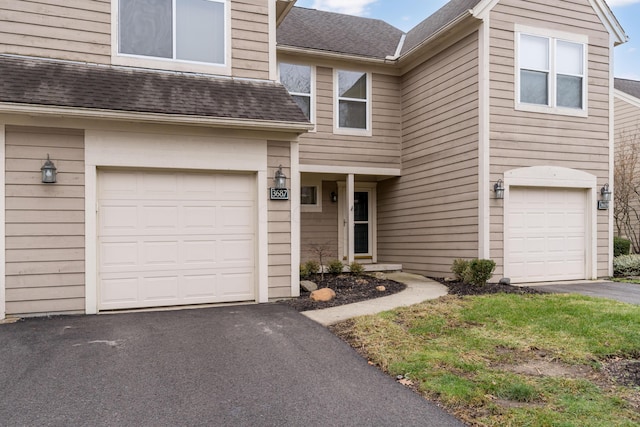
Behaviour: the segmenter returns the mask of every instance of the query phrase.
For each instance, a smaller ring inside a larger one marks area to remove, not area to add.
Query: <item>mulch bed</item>
[[[522,287],[496,283],[488,283],[484,286],[481,287],[465,284],[460,281],[452,281],[441,278],[433,278],[431,279],[439,282],[448,287],[450,295],[467,296],[502,293],[517,294],[543,294],[543,291],[529,287]]]
[[[298,311],[303,311],[328,308],[362,301],[385,296],[391,295],[406,289],[406,285],[384,278],[384,275],[362,275],[358,276],[350,274],[331,274],[325,273],[323,278],[318,274],[306,279],[315,283],[319,289],[324,288],[330,288],[334,290],[336,294],[336,298],[328,302],[317,302],[310,299],[310,293],[301,290],[301,295],[297,298],[280,301],[280,303],[288,305]],[[379,286],[385,286],[385,291],[379,291],[375,288]]]

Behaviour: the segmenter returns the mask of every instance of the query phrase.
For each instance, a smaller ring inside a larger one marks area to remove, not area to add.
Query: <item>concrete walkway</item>
[[[432,280],[419,275],[402,272],[386,273],[386,278],[408,285],[405,290],[395,294],[366,301],[318,310],[314,310],[302,312],[302,314],[322,325],[326,326],[359,316],[373,314],[403,306],[408,306],[419,303],[426,300],[433,299],[446,295],[448,292],[447,287]]]

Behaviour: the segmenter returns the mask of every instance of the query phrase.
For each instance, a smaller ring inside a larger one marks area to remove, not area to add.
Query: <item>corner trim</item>
[[[3,231],[0,235],[0,250],[2,254],[2,257],[0,261],[0,320],[5,319],[6,313],[6,241],[5,236],[6,222],[5,199],[5,143],[6,145],[5,136],[6,129],[4,124],[0,123],[0,223]]]
[[[300,192],[301,180],[299,168],[299,142],[292,142],[290,146],[291,193],[291,285],[291,297],[298,297],[300,294],[300,271],[299,267],[301,254],[301,213]],[[318,197],[322,197],[321,191]]]
[[[483,21],[478,33],[479,65],[479,106],[479,148],[478,159],[479,163],[478,174],[479,195],[478,208],[479,213],[478,222],[479,229],[478,244],[478,258],[485,259],[491,258],[490,223],[491,215],[490,200],[490,174],[491,170],[490,157],[490,37],[491,27],[488,15]]]

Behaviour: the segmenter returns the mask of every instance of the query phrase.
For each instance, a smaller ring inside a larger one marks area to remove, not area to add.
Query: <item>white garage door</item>
[[[518,187],[511,187],[508,207],[507,254],[508,268],[506,272],[514,283],[583,279],[586,275],[586,191],[578,189],[565,189]]]
[[[133,171],[102,171],[99,175],[98,237],[99,251],[99,310],[255,300],[255,253],[256,247],[255,224],[255,177],[250,175],[146,172]]]

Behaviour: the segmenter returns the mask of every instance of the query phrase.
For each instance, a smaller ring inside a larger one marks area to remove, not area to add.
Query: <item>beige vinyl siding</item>
[[[478,69],[478,33],[472,33],[405,75],[402,84],[403,118],[402,176],[378,183],[378,261],[385,263],[401,263],[404,270],[434,276],[448,276],[453,259],[463,257],[476,257],[478,249]]]
[[[401,110],[399,77],[372,73],[372,92],[370,100],[372,111],[372,136],[355,136],[334,134],[334,97],[333,68],[325,67],[316,67],[316,131],[302,135],[300,139],[300,164],[310,165],[400,168],[401,128]]]
[[[67,0],[63,1],[43,0],[34,1],[22,0],[0,0],[0,53],[16,54],[21,55],[106,64],[110,63],[111,49],[111,32],[110,1],[90,0]]]
[[[268,5],[267,0],[233,0],[231,4],[232,26],[232,73],[234,77],[265,79],[269,79],[269,28]]]
[[[268,298],[291,297],[291,201],[275,200],[268,200],[268,277],[269,287]],[[267,152],[267,170],[268,188],[273,186],[272,179],[281,164],[284,175],[290,178],[290,142],[283,142],[269,141]],[[288,187],[291,181],[287,179]]]
[[[490,179],[493,184],[508,170],[524,167],[546,165],[573,168],[596,175],[599,187],[609,181],[609,36],[587,0],[558,1],[538,0],[501,0],[491,12],[490,51],[490,121],[491,154]],[[515,111],[515,23],[532,27],[585,35],[589,36],[588,57],[588,101],[588,118],[583,117]],[[497,262],[496,276],[503,273],[503,203],[491,198],[491,258]],[[608,276],[608,211],[598,211],[598,276]]]
[[[49,0],[30,1],[26,0],[0,0],[0,53],[12,54],[105,64],[111,64],[111,2],[107,0],[71,0],[62,2]],[[234,77],[265,79],[269,79],[269,27],[268,4],[266,0],[232,0],[231,5],[231,27],[232,73]]]
[[[85,307],[84,294],[85,279],[84,224],[84,139],[82,131],[67,131],[59,129],[31,128],[6,126],[6,180],[5,191],[6,213],[6,314],[18,315],[22,314],[73,313],[83,312]],[[54,184],[41,184],[40,168],[46,158],[48,152],[58,169],[58,182]]]
[[[638,104],[634,105],[617,97],[615,99],[615,159],[616,167],[621,161],[621,156],[625,156],[620,150],[626,150],[631,144],[636,144],[636,148],[640,142],[640,98]],[[614,222],[614,233],[619,236],[628,237],[628,233]],[[632,227],[637,237],[640,232],[640,224],[633,220]],[[640,213],[640,202],[636,198],[635,202],[631,206]],[[635,176],[640,176],[640,171],[638,171]],[[616,190],[614,187],[614,196]]]
[[[332,260],[339,258],[338,253],[338,203],[331,201],[331,193],[335,192],[337,195],[338,189],[336,181],[322,181],[322,212],[301,212],[301,262],[305,262],[309,260],[319,261],[318,249],[323,249],[323,263],[326,264]]]

